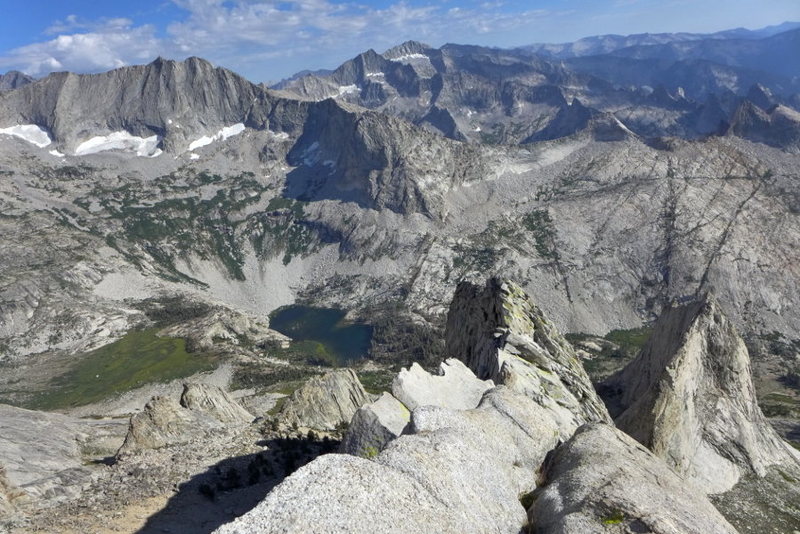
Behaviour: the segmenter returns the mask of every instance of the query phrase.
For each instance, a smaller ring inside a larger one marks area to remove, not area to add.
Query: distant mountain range
[[[800,100],[800,23],[787,23],[755,31],[740,29],[710,34],[652,34],[592,37],[566,45],[535,45],[510,50],[450,44],[437,49],[412,40],[380,54],[370,49],[329,72],[300,74],[273,87],[314,101],[330,98],[392,114],[454,139],[495,144],[514,144],[558,138],[602,123],[603,135],[676,136],[689,139],[732,134],[782,147],[796,146],[798,139],[797,113]],[[774,120],[782,124],[780,136],[758,130]]]
[[[542,55],[561,59],[610,53],[624,48],[653,45],[664,45],[674,43],[684,43],[694,41],[721,40],[757,40],[773,36],[785,32],[800,28],[800,22],[785,22],[755,30],[740,28],[705,34],[697,33],[648,33],[625,35],[608,34],[583,38],[573,42],[556,44],[550,43],[537,43],[519,48]]]

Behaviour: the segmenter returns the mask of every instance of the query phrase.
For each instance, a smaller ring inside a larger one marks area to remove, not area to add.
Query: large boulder
[[[419,364],[415,363],[408,369],[402,369],[392,382],[392,394],[409,409],[413,410],[420,406],[430,405],[462,410],[470,409],[477,406],[485,392],[495,386],[491,380],[482,380],[476,377],[474,373],[459,360],[452,358],[440,363],[440,375],[433,375],[425,371]]]
[[[449,514],[445,505],[437,500],[424,485],[401,472],[368,460],[349,455],[330,454],[322,456],[298,470],[277,487],[254,509],[232,522],[222,526],[216,530],[216,534],[289,533],[335,533],[372,534],[377,532],[389,534],[427,534],[431,532],[461,532],[465,526],[459,519]]]
[[[193,412],[182,407],[176,400],[166,396],[155,396],[147,403],[142,411],[132,416],[130,420],[128,432],[122,445],[117,454],[118,457],[143,449],[155,449],[189,441],[201,430],[205,431],[210,429],[207,424],[201,428]]]
[[[758,405],[752,380],[748,352],[741,337],[713,299],[705,297],[696,302],[666,309],[655,325],[652,336],[638,357],[605,384],[618,427],[634,437],[707,494],[720,493],[733,487],[743,474],[752,473],[762,477],[770,465],[781,464],[798,466],[798,453],[782,440],[764,417]]]
[[[356,411],[362,406],[372,400],[372,396],[365,391],[356,374],[352,369],[337,369],[318,377],[311,378],[288,398],[277,415],[277,420],[285,425],[330,431],[350,422]]]
[[[376,402],[364,406],[358,410],[351,421],[341,448],[342,452],[368,457],[374,456],[403,432],[410,420],[411,411],[423,406],[435,406],[459,410],[475,408],[479,403],[485,392],[495,386],[491,380],[480,380],[460,360],[450,359],[440,364],[439,375],[432,375],[415,362],[407,369],[402,369],[393,381],[392,388],[393,395],[385,392]]]
[[[216,386],[198,383],[185,384],[180,403],[183,407],[196,412],[204,413],[223,423],[250,423],[253,419],[253,415],[251,414],[228,395],[228,393]]]
[[[191,383],[185,385],[179,402],[171,397],[163,396],[155,396],[145,405],[144,410],[131,417],[128,432],[122,445],[117,453],[118,457],[144,449],[155,449],[185,443],[201,437],[210,432],[230,426],[245,425],[253,420],[253,416],[232,399],[224,390],[212,385]]]
[[[410,421],[411,413],[405,405],[399,401],[388,392],[384,392],[379,399],[358,409],[352,419],[341,446],[341,452],[364,457],[371,457],[377,455],[390,442],[400,436]]]
[[[531,398],[548,410],[559,425],[562,435],[567,436],[585,422],[612,422],[607,409],[596,393],[591,382],[573,348],[518,285],[512,282],[492,278],[482,287],[463,281],[457,288],[448,314],[446,332],[446,355],[463,361],[480,379],[491,379]]]
[[[627,533],[639,532],[657,534],[736,534],[736,531],[714,507],[706,497],[669,468],[664,462],[630,437],[609,425],[589,424],[580,428],[569,441],[557,449],[547,461],[544,486],[533,495],[533,502],[529,510],[532,532],[543,534],[606,534],[610,532]]]

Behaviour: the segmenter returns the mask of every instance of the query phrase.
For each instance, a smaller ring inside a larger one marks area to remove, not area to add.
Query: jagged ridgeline
[[[797,453],[785,440],[800,444],[800,296],[797,266],[800,262],[800,94],[795,25],[760,32],[602,38],[571,46],[540,46],[511,50],[408,42],[380,54],[369,50],[331,71],[304,73],[269,89],[199,58],[157,61],[92,75],[56,73],[38,80],[11,71],[0,79],[0,523],[24,531],[100,530],[263,532],[703,532],[782,533],[800,530]]]
[[[340,448],[345,455],[321,455],[284,480],[255,509],[215,532],[510,532],[628,532],[685,533],[784,532],[797,526],[798,489],[792,482],[800,471],[800,454],[777,436],[757,407],[751,382],[748,356],[743,341],[710,299],[672,308],[655,325],[651,340],[640,356],[610,381],[636,403],[617,417],[617,429],[571,347],[521,288],[512,282],[492,278],[485,287],[460,284],[450,308],[447,329],[447,352],[459,356],[443,361],[437,376],[415,365],[395,376],[390,391],[373,402],[364,399],[355,374],[331,374],[298,390],[278,412],[276,425],[291,423],[296,428],[330,429],[357,408]],[[641,391],[642,379],[669,380],[667,374],[692,391],[674,390],[671,385]],[[665,436],[686,436],[692,443],[671,441],[671,450],[641,431],[653,427]],[[760,492],[771,484],[782,493],[772,498]],[[732,373],[737,382],[706,375],[702,373]],[[667,409],[639,409],[655,400]],[[715,394],[728,409],[707,400]],[[323,408],[318,412],[309,409],[315,402]],[[628,412],[637,410],[635,425]],[[718,510],[705,495],[712,494]]]

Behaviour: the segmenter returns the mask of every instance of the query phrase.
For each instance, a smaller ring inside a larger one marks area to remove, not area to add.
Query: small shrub
[[[620,524],[625,518],[623,512],[619,511],[615,511],[610,515],[602,518],[602,523],[605,525],[609,525]]]
[[[373,459],[378,456],[379,452],[377,448],[373,446],[367,446],[362,452],[362,456],[367,459]]]

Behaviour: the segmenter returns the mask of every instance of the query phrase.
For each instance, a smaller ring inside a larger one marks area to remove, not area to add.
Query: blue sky
[[[436,46],[449,42],[506,47],[542,42],[565,42],[591,35],[611,33],[624,34],[650,32],[708,32],[737,27],[758,28],[790,20],[800,20],[800,0],[553,0],[533,1],[499,0],[362,0],[353,2],[337,0],[0,0],[0,72],[17,69],[39,77],[53,71],[97,72],[124,65],[149,62],[159,55],[176,59],[196,55],[237,71],[254,81],[276,81],[302,69],[332,68],[369,47],[381,51],[412,38]]]

